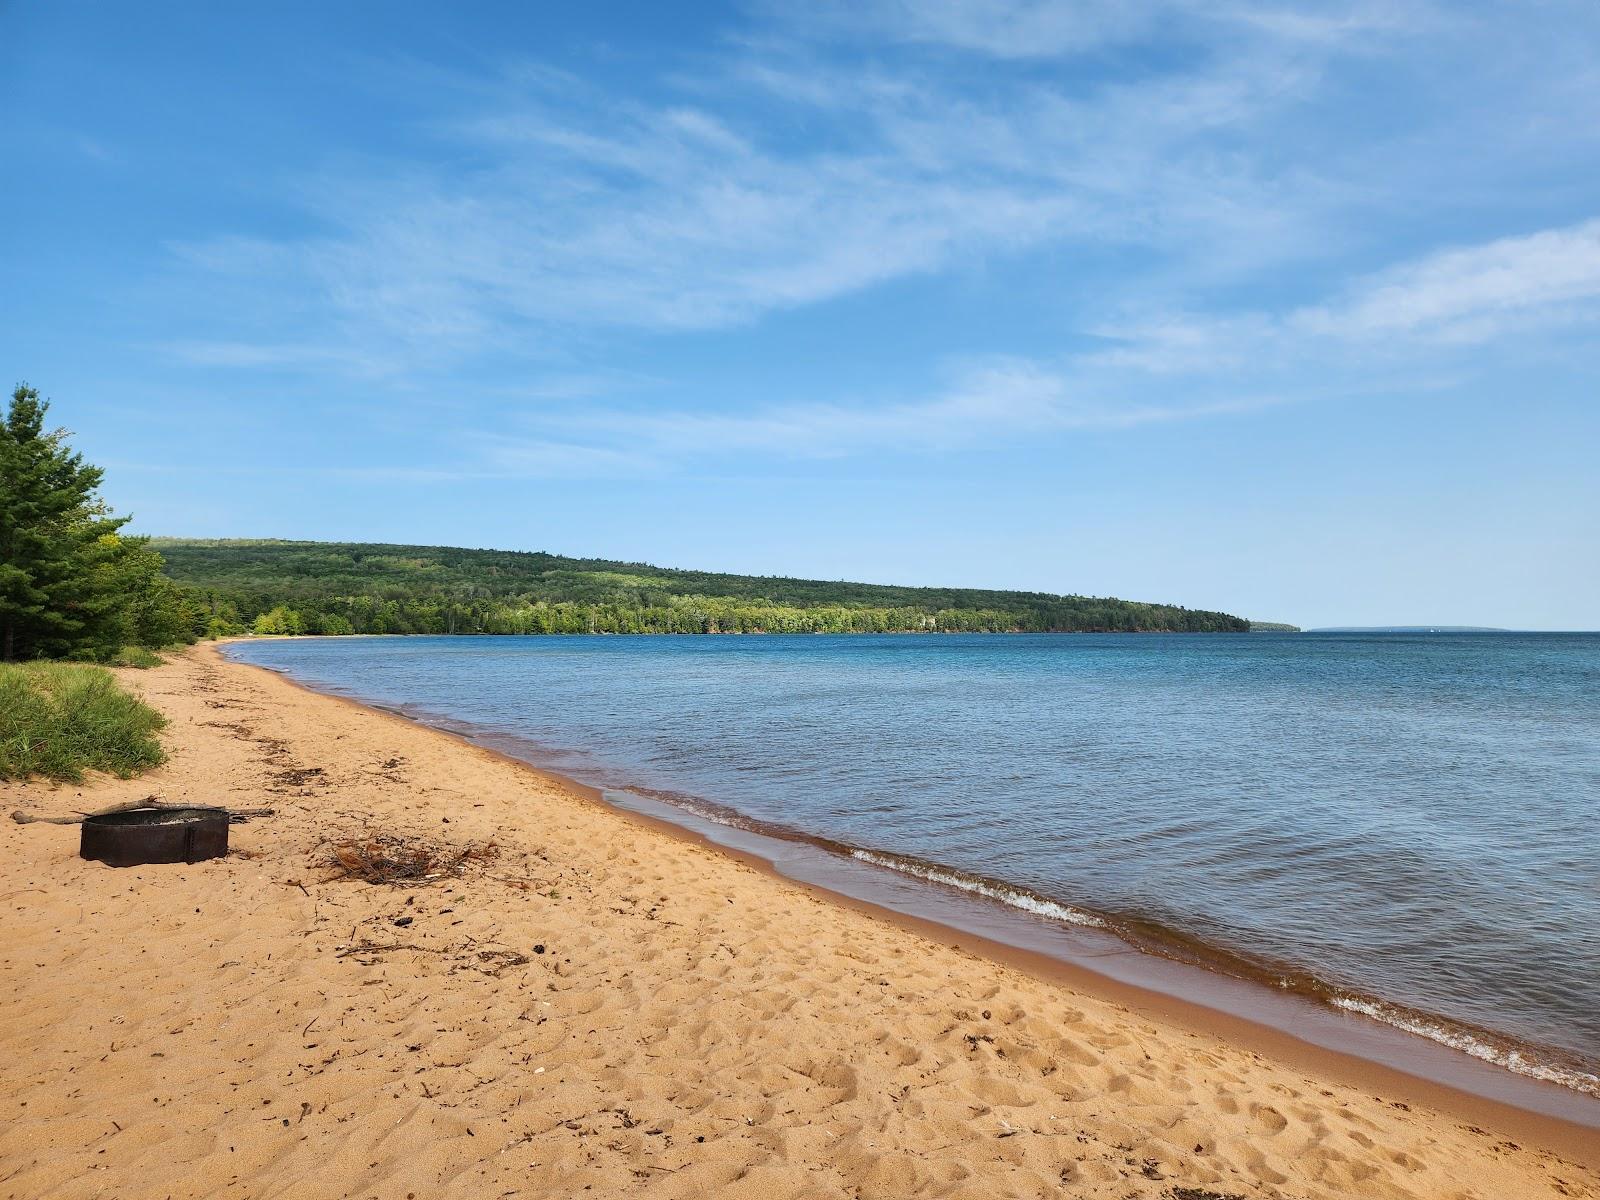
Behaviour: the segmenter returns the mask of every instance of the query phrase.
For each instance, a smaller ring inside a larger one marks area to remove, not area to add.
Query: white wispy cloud
[[[1288,324],[1305,332],[1353,340],[1398,335],[1457,341],[1485,341],[1531,318],[1552,317],[1561,320],[1592,308],[1600,298],[1600,222],[1599,218],[1578,224],[1439,252],[1358,282],[1343,300],[1293,313]]]
[[[321,342],[285,342],[226,340],[178,340],[162,343],[160,348],[171,357],[193,366],[254,369],[315,370],[339,369],[355,373],[382,373],[382,362],[369,359],[356,348]]]
[[[625,477],[651,473],[662,465],[661,460],[640,450],[533,436],[517,436],[498,431],[469,433],[465,440],[467,448],[475,453],[479,464],[475,473],[480,477],[518,478]]]
[[[1333,365],[1346,377],[1362,369],[1387,370],[1400,360],[1425,361],[1443,349],[1477,345],[1543,330],[1559,331],[1576,323],[1600,324],[1600,220],[1596,220],[1437,251],[1353,281],[1324,303],[1293,308],[1284,313],[1250,312],[1220,316],[1198,313],[1167,313],[1104,324],[1096,331],[1113,344],[1087,357],[1099,368],[1123,368],[1167,375],[1231,372],[1242,380],[1290,364],[1326,371]]]
[[[1393,386],[1399,370],[1412,388],[1429,349],[1526,330],[1528,323],[1600,318],[1600,219],[1558,229],[1443,251],[1382,271],[1347,288],[1335,300],[1282,314],[1248,313],[1223,318],[1173,314],[1099,330],[1110,346],[1050,361],[1001,356],[958,366],[946,386],[927,398],[855,404],[820,402],[708,412],[591,409],[541,417],[541,428],[560,432],[561,442],[502,433],[479,435],[498,467],[627,473],[732,453],[815,459],[887,452],[946,452],[1072,430],[1125,428],[1256,410],[1283,402],[1283,371],[1313,369],[1320,394],[1358,393]],[[1162,386],[1169,398],[1154,402],[1136,380],[1143,375],[1186,381]],[[1351,343],[1368,343],[1368,349],[1351,360]]]
[[[867,0],[861,3],[821,3],[790,10],[791,19],[811,24],[827,34],[853,33],[859,36],[944,45],[1006,58],[1028,58],[1054,56],[1126,41],[1145,32],[1162,11],[1176,7],[1161,0],[1125,0],[1121,3],[1090,2],[1070,4],[1041,0]]]
[[[675,464],[731,456],[827,459],[863,454],[949,452],[1014,443],[1029,436],[1090,429],[1116,429],[1252,410],[1277,402],[1271,395],[1232,395],[1163,403],[1119,395],[1101,379],[1063,363],[1044,363],[1022,358],[995,358],[953,367],[948,383],[928,396],[885,403],[878,400],[856,404],[825,401],[774,406],[751,405],[723,411],[588,410],[566,414],[542,414],[537,420],[538,435],[502,429],[473,434],[474,447],[494,468],[543,475],[556,473],[633,474],[662,470]]]
[[[1201,31],[1221,29],[1233,37],[1249,31],[1309,44],[1326,44],[1367,34],[1419,28],[1428,22],[1427,7],[1412,0],[1332,0],[1309,12],[1275,0],[1070,0],[823,0],[809,5],[764,9],[824,35],[852,34],[862,37],[940,46],[1007,59],[1039,59],[1086,53],[1128,44],[1158,29],[1187,24]]]
[[[723,453],[821,457],[894,449],[935,452],[1078,429],[1127,427],[1256,408],[1292,397],[1365,387],[1396,369],[1438,369],[1444,351],[1592,318],[1600,293],[1600,221],[1584,221],[1417,254],[1368,230],[1430,199],[1420,183],[1437,160],[1469,173],[1475,159],[1454,151],[1493,129],[1500,153],[1550,158],[1550,145],[1600,145],[1600,135],[1567,128],[1595,68],[1580,55],[1498,78],[1491,106],[1451,74],[1507,41],[1505,23],[1424,3],[1155,0],[1054,5],[1033,0],[866,0],[852,5],[758,8],[775,22],[625,93],[537,63],[514,63],[469,87],[437,89],[453,106],[419,129],[415,154],[307,175],[292,194],[307,235],[268,237],[234,230],[172,248],[223,332],[168,343],[171,356],[204,368],[345,374],[398,385],[488,359],[515,369],[475,392],[538,406],[530,423],[460,435],[461,472],[624,475]],[[648,397],[606,358],[617,341],[731,330],[891,283],[971,267],[1005,268],[1034,255],[1053,264],[1052,317],[1064,343],[1097,337],[1090,350],[1007,346],[1004,336],[925,394],[824,395],[793,404],[693,404],[682,380],[653,379]],[[1407,138],[1341,129],[1354,79],[1339,70],[1424,43],[1439,59],[1432,97],[1444,118]],[[1123,71],[1105,63],[1148,42],[1165,52]],[[1509,186],[1487,167],[1471,179],[1492,201]],[[1351,277],[1338,266],[1350,246],[1364,250],[1365,272]],[[1478,124],[1456,128],[1463,97]]]
[[[496,86],[475,93],[477,108],[430,126],[448,167],[412,161],[305,182],[299,195],[324,232],[278,241],[230,233],[175,248],[185,263],[216,276],[320,301],[327,310],[318,332],[331,339],[370,343],[358,360],[423,361],[493,349],[547,350],[596,329],[701,330],[746,325],[773,311],[815,304],[891,281],[1043,246],[1149,246],[1167,252],[1259,256],[1310,242],[1319,181],[1304,172],[1270,174],[1252,157],[1220,152],[1206,141],[1303,99],[1319,77],[1314,57],[1260,40],[1190,71],[1084,89],[1045,79],[999,77],[983,90],[967,89],[916,62],[863,69],[832,61],[803,42],[738,49],[682,86],[682,99],[649,106],[537,68],[508,69]],[[812,132],[797,140],[764,114],[775,105]]]

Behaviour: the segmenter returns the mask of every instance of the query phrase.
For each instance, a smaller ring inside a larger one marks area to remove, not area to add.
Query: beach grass
[[[125,646],[108,661],[108,666],[146,669],[161,666],[166,660],[153,650],[140,646]]]
[[[74,663],[29,663],[0,666],[0,779],[18,779],[36,776],[65,781],[80,781],[87,770],[98,770],[126,778],[161,763],[166,757],[155,734],[167,724],[164,717],[122,687],[110,672],[101,667]]]

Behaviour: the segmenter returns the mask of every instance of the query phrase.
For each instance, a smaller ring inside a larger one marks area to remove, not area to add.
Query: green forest
[[[909,587],[713,573],[533,552],[380,544],[156,538],[150,545],[164,557],[166,574],[187,592],[202,599],[214,628],[273,634],[423,633],[427,634],[1037,632],[1247,632],[1249,622],[1228,614],[1116,599],[989,590]]]
[[[67,431],[46,425],[48,405],[34,388],[18,385],[0,429],[0,661],[50,659],[133,665],[159,661],[151,651],[206,638],[250,633],[262,635],[437,634],[1039,632],[1245,632],[1250,622],[1229,614],[1111,598],[1015,591],[897,586],[715,573],[542,553],[427,546],[263,540],[200,540],[131,536],[101,493],[103,473],[71,448]]]

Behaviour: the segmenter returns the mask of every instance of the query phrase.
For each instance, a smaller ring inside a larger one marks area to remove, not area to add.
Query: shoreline
[[[139,779],[73,787],[0,783],[0,804],[51,812],[144,797],[245,806],[270,799],[278,814],[233,827],[234,854],[196,867],[114,869],[76,859],[76,829],[4,823],[0,891],[8,915],[0,943],[0,1197],[187,1197],[501,1195],[801,1196],[840,1195],[1171,1197],[1184,1189],[1251,1198],[1600,1196],[1600,1154],[1593,1131],[1442,1088],[1018,950],[784,878],[763,860],[725,849],[483,745],[223,657],[209,646],[123,679],[169,716],[169,764]],[[383,834],[495,851],[431,886],[400,889],[356,883],[327,870],[336,840]]]
[[[897,854],[869,850],[755,822],[708,802],[687,803],[630,786],[589,783],[542,763],[532,743],[425,710],[368,701],[344,690],[324,691],[278,668],[231,658],[218,649],[223,659],[272,674],[305,691],[414,724],[495,754],[583,797],[679,837],[687,837],[827,897],[948,940],[957,934],[977,940],[979,954],[1000,960],[1020,954],[1050,970],[1068,969],[1080,990],[1116,990],[1118,1001],[1140,996],[1145,1010],[1186,1021],[1226,1018],[1239,1023],[1230,1038],[1252,1040],[1279,1059],[1286,1055],[1283,1041],[1391,1072],[1406,1080],[1590,1130],[1600,1137],[1600,1097],[1584,1088],[1513,1067],[1333,998],[1269,982],[1283,968],[1246,974],[1169,952],[1159,940],[1133,938],[1094,910],[1082,912],[1087,928],[1037,928],[1040,923],[999,898],[988,901],[1007,910],[999,915],[986,913],[986,898],[937,898],[948,883],[899,869]],[[1499,1049],[1491,1034],[1352,993],[1355,1002],[1393,1007],[1398,1016],[1439,1022],[1442,1034],[1468,1034],[1480,1050]],[[1216,954],[1227,964],[1229,950],[1195,944],[1198,954]],[[841,865],[838,857],[873,864],[864,873]],[[896,882],[871,877],[879,871],[903,874]],[[902,889],[905,873],[921,881]],[[1518,1045],[1506,1037],[1502,1043],[1515,1055]]]
[[[1600,1100],[1565,1086],[1512,1072],[1507,1068],[1375,1020],[1356,1018],[1371,1036],[1367,1044],[1388,1049],[1390,1060],[1336,1048],[1289,1030],[1306,1022],[1288,1021],[1288,1030],[1265,1019],[1275,1002],[1312,1008],[1311,1001],[1275,994],[1258,982],[1225,976],[1201,966],[1162,957],[1134,945],[1121,943],[1153,970],[1130,972],[1132,978],[1120,978],[1094,966],[1095,953],[1070,958],[1006,939],[1004,929],[993,929],[994,936],[929,916],[785,870],[774,856],[776,841],[813,849],[809,839],[779,839],[758,830],[729,826],[678,805],[634,792],[594,785],[548,767],[510,747],[517,739],[467,732],[468,723],[454,720],[455,729],[394,707],[311,686],[280,669],[228,658],[217,645],[214,653],[229,664],[262,672],[300,691],[443,736],[547,781],[583,802],[598,806],[675,840],[711,849],[812,895],[980,957],[1127,1006],[1131,1010],[1213,1036],[1359,1087],[1386,1090],[1407,1101],[1453,1112],[1465,1119],[1513,1129],[1526,1140],[1541,1140],[1545,1122],[1555,1122],[1557,1139],[1546,1144],[1576,1154],[1600,1140]],[[1226,980],[1255,992],[1254,1016],[1184,997]],[[1429,1076],[1438,1075],[1455,1076],[1521,1098],[1522,1103]],[[619,792],[640,804],[617,803],[606,797]],[[752,834],[744,847],[727,834]]]

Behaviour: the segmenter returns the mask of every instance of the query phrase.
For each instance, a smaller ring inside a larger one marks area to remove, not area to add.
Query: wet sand
[[[664,1196],[1501,1197],[1600,1196],[1600,1135],[1476,1099],[923,924],[832,899],[489,751],[396,717],[305,690],[201,647],[154,671],[122,674],[170,717],[168,765],[139,779],[84,786],[0,785],[3,810],[67,811],[153,795],[172,802],[276,805],[277,815],[233,828],[234,855],[206,864],[116,870],[76,859],[77,828],[0,822],[0,1197],[203,1197]],[[393,889],[334,877],[329,843],[373,832],[497,849],[431,886]]]

